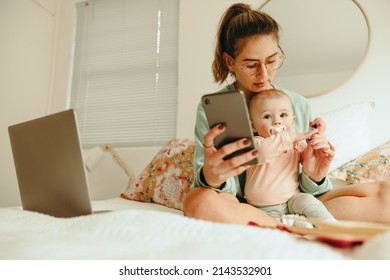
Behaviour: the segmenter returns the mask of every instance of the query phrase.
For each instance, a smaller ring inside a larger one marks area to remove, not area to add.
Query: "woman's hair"
[[[260,36],[264,35],[273,36],[279,43],[279,27],[277,22],[273,18],[266,14],[252,9],[249,5],[241,3],[231,5],[227,10],[226,10],[219,23],[219,27],[216,40],[216,44],[214,56],[214,60],[212,66],[212,70],[215,82],[223,83],[227,79],[229,72],[223,58],[224,51],[234,59],[239,52],[241,43],[246,39],[253,36]]]

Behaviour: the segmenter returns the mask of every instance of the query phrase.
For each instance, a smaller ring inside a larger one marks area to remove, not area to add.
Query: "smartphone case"
[[[226,128],[224,132],[215,139],[215,147],[218,149],[227,144],[243,138],[246,138],[251,141],[251,145],[228,156],[224,159],[229,159],[233,157],[255,149],[254,137],[250,121],[248,110],[244,93],[240,91],[230,91],[226,92],[220,92],[209,94],[202,96],[202,102],[210,128],[220,124],[224,124]],[[256,158],[244,164],[255,164],[258,162]]]

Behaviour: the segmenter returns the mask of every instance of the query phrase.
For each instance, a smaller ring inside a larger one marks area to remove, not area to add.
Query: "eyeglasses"
[[[278,53],[268,58],[267,59],[264,64],[267,71],[271,72],[275,71],[281,67],[286,57],[283,50],[282,50],[280,46],[278,46]],[[253,61],[249,61],[241,64],[237,62],[232,58],[235,64],[236,63],[246,76],[250,77],[255,75],[260,72],[262,64],[259,60]]]

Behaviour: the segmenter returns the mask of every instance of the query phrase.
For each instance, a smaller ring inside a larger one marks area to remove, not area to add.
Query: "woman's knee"
[[[190,217],[201,218],[203,214],[203,212],[207,209],[207,205],[213,205],[211,202],[215,197],[217,194],[216,192],[210,189],[201,187],[198,187],[188,192],[183,202],[183,211],[184,215]]]
[[[390,201],[390,181],[380,181],[382,182],[378,182],[378,196],[384,198],[386,200]]]
[[[335,188],[328,192],[317,197],[320,201],[325,202],[339,198],[348,196],[349,197],[363,198],[376,199],[380,197],[390,199],[390,181],[384,181],[382,182],[371,182],[357,183],[340,187]]]
[[[350,186],[352,192],[353,190],[358,193],[354,196],[362,197],[373,198],[375,199],[378,198],[390,201],[390,181],[378,181],[376,182],[371,182],[359,183],[351,185]]]

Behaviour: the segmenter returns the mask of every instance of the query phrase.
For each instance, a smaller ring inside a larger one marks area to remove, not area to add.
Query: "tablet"
[[[222,123],[226,127],[224,132],[215,139],[215,146],[217,149],[227,144],[243,138],[246,138],[251,141],[251,145],[228,156],[224,159],[229,159],[233,157],[255,149],[254,141],[254,137],[249,117],[248,109],[244,93],[241,91],[235,90],[237,91],[220,92],[208,94],[202,96],[202,102],[210,128]],[[245,165],[251,165],[259,163],[256,158],[244,164]]]

